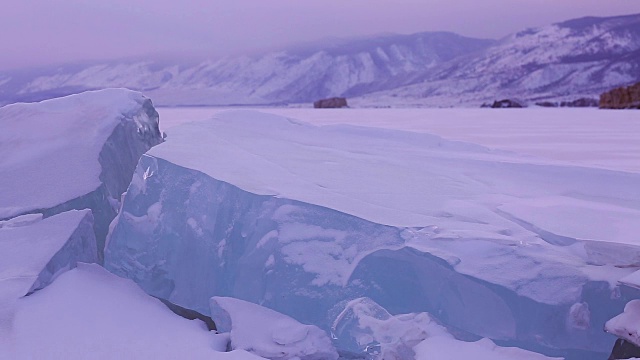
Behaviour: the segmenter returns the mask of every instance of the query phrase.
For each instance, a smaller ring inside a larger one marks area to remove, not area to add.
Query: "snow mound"
[[[331,341],[325,332],[315,326],[302,324],[287,316],[267,308],[252,303],[237,299],[225,297],[213,297],[210,302],[212,317],[220,332],[230,332],[230,348],[235,349],[242,349],[269,359],[329,360],[338,358],[338,354],[331,344]]]
[[[62,274],[55,282],[45,289],[18,301],[13,330],[9,336],[0,338],[0,357],[10,359],[111,359],[182,359],[187,353],[189,359],[218,359],[241,360],[259,359],[257,357],[241,350],[225,353],[226,338],[208,331],[200,321],[191,321],[176,316],[158,300],[148,296],[130,281],[116,277],[97,265],[79,264],[77,268]]]
[[[605,325],[605,331],[606,331],[620,338],[628,341],[640,347],[640,300],[632,300],[624,307],[624,312],[608,321]]]
[[[13,104],[0,108],[0,120],[4,129],[0,135],[0,151],[3,155],[0,163],[0,219],[8,219],[22,214],[34,212],[43,213],[45,217],[71,209],[91,208],[95,219],[96,237],[101,258],[108,226],[115,215],[121,194],[125,191],[139,157],[152,146],[163,141],[158,126],[158,115],[149,100],[139,93],[123,89],[108,89],[78,94],[31,104]]]
[[[416,353],[415,360],[428,360],[432,359],[445,360],[464,360],[468,359],[481,360],[552,360],[550,359],[562,360],[562,358],[552,358],[539,354],[517,348],[502,347],[498,346],[492,341],[486,338],[475,342],[465,342],[446,337],[433,337],[427,339],[416,346],[414,349]]]

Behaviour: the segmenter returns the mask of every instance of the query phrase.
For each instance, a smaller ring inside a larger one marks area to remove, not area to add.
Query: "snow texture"
[[[158,300],[148,296],[132,282],[110,274],[98,265],[79,264],[77,268],[64,273],[50,286],[18,301],[12,332],[7,336],[0,337],[0,358],[7,359],[125,359],[178,359],[186,356],[190,359],[251,360],[260,358],[241,350],[224,353],[228,338],[209,331],[200,320],[186,320],[175,315]]]
[[[342,125],[317,127],[295,120],[248,111],[223,113],[208,121],[187,124],[170,129],[167,140],[141,158],[109,237],[104,266],[119,275],[133,279],[148,293],[203,313],[208,313],[210,296],[229,296],[256,303],[328,331],[334,321],[325,315],[339,302],[367,296],[393,314],[429,312],[445,323],[481,337],[517,342],[530,348],[551,347],[608,353],[612,339],[601,331],[604,322],[621,310],[627,300],[616,288],[617,280],[635,271],[640,257],[636,228],[640,197],[640,174],[618,172],[561,164],[447,140],[428,134]],[[579,223],[611,230],[597,231],[586,239]],[[608,213],[613,210],[622,215],[614,225]],[[539,212],[550,214],[540,219]]]
[[[21,298],[47,286],[58,276],[66,271],[75,268],[78,262],[97,262],[97,254],[95,238],[93,231],[93,218],[89,210],[73,210],[43,219],[41,214],[25,215],[6,221],[0,221],[0,339],[12,329],[16,302]]]
[[[624,308],[624,312],[608,321],[605,325],[605,331],[606,331],[620,338],[628,341],[640,347],[640,300],[635,299],[629,302]]]
[[[219,332],[230,332],[230,349],[241,349],[269,359],[334,360],[338,358],[338,354],[332,345],[331,341],[325,332],[313,325],[304,325],[289,317],[267,308],[252,303],[237,299],[225,297],[212,297],[210,301],[212,318],[216,324]]]
[[[0,134],[0,151],[3,155],[0,164],[0,219],[7,219],[27,213],[41,213],[46,217],[68,210],[90,208],[93,212],[95,223],[94,228],[101,258],[108,226],[115,215],[121,195],[129,184],[133,170],[141,154],[162,140],[158,125],[158,116],[149,99],[136,92],[123,89],[109,89],[90,92],[49,100],[34,104],[14,104],[0,108],[0,121],[3,125],[3,130]]]

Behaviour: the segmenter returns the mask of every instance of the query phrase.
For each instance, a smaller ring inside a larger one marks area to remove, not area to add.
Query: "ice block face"
[[[422,134],[349,126],[318,127],[276,116],[241,111],[222,114],[212,120],[182,125],[168,134],[168,139],[140,159],[120,212],[112,224],[104,264],[112,272],[132,279],[149,293],[206,314],[211,296],[227,296],[257,303],[329,332],[334,320],[327,313],[339,303],[367,296],[391,314],[429,313],[447,325],[480,336],[531,347],[545,346],[608,353],[613,338],[601,331],[604,322],[620,311],[627,300],[616,289],[617,280],[633,272],[640,256],[636,236],[640,175],[556,164]],[[591,228],[602,226],[590,239],[577,224],[583,222]],[[606,215],[612,212],[622,215],[614,222]]]
[[[218,326],[218,332],[230,332],[230,348],[245,350],[262,357],[270,359],[291,359],[310,360],[319,359],[334,360],[338,359],[338,354],[332,344],[330,339],[324,331],[315,326],[302,324],[292,318],[256,304],[233,298],[225,297],[212,297],[210,301],[212,318]]]
[[[44,219],[39,215],[25,215],[6,221],[0,221],[0,321],[0,333],[9,330],[12,325],[16,301],[23,297],[47,286],[59,275],[71,269],[75,268],[78,262],[97,262],[97,253],[95,235],[93,231],[93,218],[90,210],[72,210]]]
[[[8,219],[26,213],[42,213],[46,217],[72,209],[90,208],[93,212],[96,236],[101,257],[109,224],[117,212],[121,195],[129,184],[134,169],[141,154],[163,140],[158,127],[158,115],[149,100],[139,93],[123,89],[98,90],[32,104],[14,104],[0,108],[0,120],[4,126],[0,138],[0,151],[3,155],[0,164],[0,219]]]

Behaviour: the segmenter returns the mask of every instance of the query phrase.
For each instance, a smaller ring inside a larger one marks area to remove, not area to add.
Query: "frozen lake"
[[[415,109],[331,109],[293,108],[251,108],[256,110],[288,117],[318,125],[337,124],[350,124],[431,133],[449,139],[475,143],[493,148],[512,151],[540,158],[586,166],[640,173],[640,112],[632,110],[613,111],[593,109],[557,109],[539,108],[517,109],[487,109],[465,108],[441,109],[431,108]],[[236,110],[242,108],[206,107],[186,108],[159,108],[161,129],[165,130],[184,122],[207,119],[223,111]]]

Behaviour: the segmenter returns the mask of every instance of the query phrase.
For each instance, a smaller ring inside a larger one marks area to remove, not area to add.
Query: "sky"
[[[556,22],[584,16],[607,16],[640,13],[640,0],[321,0],[71,0],[3,0],[0,9],[0,70],[91,60],[101,60],[145,56],[153,54],[173,54],[181,56],[216,57],[263,51],[297,43],[335,37],[367,36],[382,33],[413,33],[425,31],[452,31],[466,36],[488,38],[499,38],[528,27],[544,26]]]

